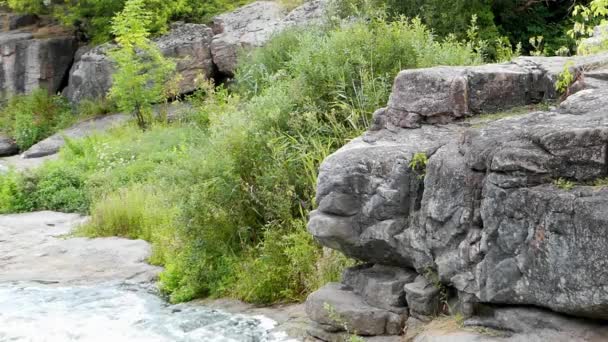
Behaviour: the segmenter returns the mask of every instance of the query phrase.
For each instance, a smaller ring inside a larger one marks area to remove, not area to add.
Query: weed
[[[409,164],[409,168],[414,172],[418,174],[418,178],[424,178],[426,174],[426,170],[428,162],[428,158],[426,154],[427,153],[419,152],[413,155]]]
[[[604,178],[596,179],[593,183],[594,186],[600,188],[608,187],[608,177]]]
[[[449,305],[449,295],[447,287],[442,283],[437,272],[433,268],[427,267],[424,273],[424,276],[435,288],[439,290],[439,301],[441,306],[440,313],[444,313],[448,314],[452,311]]]
[[[575,81],[575,76],[570,69],[574,67],[574,62],[570,61],[564,65],[562,72],[558,76],[555,86],[555,88],[558,92],[567,96],[568,91],[570,87]]]
[[[573,189],[576,184],[573,182],[569,180],[567,180],[563,178],[558,178],[553,181],[554,186],[567,191]]]

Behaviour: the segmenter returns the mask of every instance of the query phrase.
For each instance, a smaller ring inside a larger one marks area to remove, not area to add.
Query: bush
[[[25,150],[41,140],[49,136],[59,130],[68,126],[76,120],[76,116],[73,115],[66,100],[60,96],[50,96],[47,91],[40,89],[29,95],[18,95],[11,98],[0,114],[0,130],[14,139],[21,150]]]
[[[0,176],[0,214],[4,214],[18,212],[24,212],[31,211],[37,207],[32,201],[33,196],[30,192],[31,188],[28,184],[28,181],[26,177],[22,176],[14,171],[10,171]]]

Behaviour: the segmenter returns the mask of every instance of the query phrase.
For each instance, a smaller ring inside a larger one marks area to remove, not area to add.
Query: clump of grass
[[[593,183],[594,186],[600,188],[608,187],[608,177],[604,177],[606,178],[600,178],[595,180]]]
[[[28,95],[17,95],[12,97],[7,104],[0,112],[0,131],[13,138],[21,150],[25,150],[41,140],[51,135],[61,129],[67,127],[76,121],[77,117],[73,115],[66,100],[60,96],[49,95],[47,91],[43,89],[39,89]]]
[[[413,171],[418,174],[418,178],[424,178],[426,174],[426,170],[428,162],[428,158],[426,154],[427,153],[419,152],[413,155],[409,164],[409,168]]]
[[[152,188],[148,188],[136,184],[105,196],[96,202],[91,211],[91,219],[84,225],[79,228],[78,234],[91,237],[103,237],[118,236],[133,239],[141,239],[153,242],[153,254],[150,261],[155,264],[164,264],[167,254],[172,252],[171,236],[177,216],[177,210],[164,202],[160,195]]]
[[[553,181],[554,186],[555,186],[563,190],[569,191],[569,190],[573,189],[576,184],[573,182],[569,180],[562,178],[558,178]]]

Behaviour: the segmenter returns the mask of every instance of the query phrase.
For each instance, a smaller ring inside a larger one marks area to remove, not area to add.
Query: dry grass
[[[68,36],[73,34],[72,30],[60,25],[53,25],[49,26],[33,27],[32,31],[34,38],[41,39],[57,37]]]

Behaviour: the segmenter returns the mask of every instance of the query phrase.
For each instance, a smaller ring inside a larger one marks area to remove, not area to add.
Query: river
[[[72,238],[67,234],[86,219],[77,215],[46,212],[19,215],[0,215],[0,341],[60,342],[64,341],[159,342],[171,341],[278,342],[293,341],[285,333],[275,330],[275,321],[260,315],[236,314],[194,303],[170,305],[157,295],[152,281],[161,269],[144,263],[150,251],[146,242],[115,238],[97,239]]]

